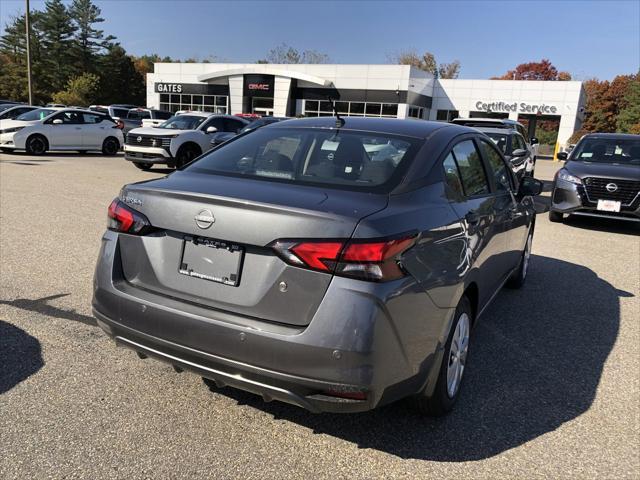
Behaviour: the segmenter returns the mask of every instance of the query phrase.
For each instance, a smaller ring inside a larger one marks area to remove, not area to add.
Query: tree
[[[460,69],[460,63],[457,59],[450,63],[444,63],[440,64],[438,70],[439,78],[446,79],[454,79],[458,78]]]
[[[282,43],[269,51],[266,58],[258,60],[256,63],[263,64],[267,64],[271,63],[278,64],[298,64],[302,63],[317,64],[325,64],[330,62],[330,57],[326,54],[313,50],[307,50],[300,52],[296,49],[284,43]]]
[[[104,37],[104,32],[95,28],[94,24],[105,22],[100,16],[101,12],[100,8],[93,4],[91,0],[74,0],[69,10],[70,16],[76,29],[76,34],[74,40],[74,53],[77,60],[76,69],[81,72],[85,72],[89,71],[94,72],[96,68],[96,56],[106,50],[115,37],[111,36]]]
[[[95,101],[99,83],[99,77],[91,73],[86,73],[82,75],[74,77],[68,81],[66,90],[58,92],[53,95],[53,102],[68,105],[83,106],[87,106]]]
[[[617,118],[616,126],[618,132],[636,134],[640,134],[640,74],[638,74],[634,80],[629,84],[627,93],[623,98],[625,106],[620,112]]]
[[[112,103],[129,103],[137,105],[141,105],[145,103],[146,99],[146,87],[145,80],[136,69],[133,60],[119,44],[112,44],[106,54],[101,59],[99,66],[101,91],[98,97],[98,102],[107,104]]]
[[[529,62],[518,65],[515,69],[507,71],[505,74],[499,77],[492,77],[492,79],[499,80],[543,80],[550,81],[557,80],[566,81],[571,79],[571,75],[567,72],[558,72],[557,68],[547,59],[543,59],[538,62]]]
[[[404,65],[410,65],[432,74],[436,79],[438,76],[438,68],[434,54],[427,52],[420,56],[415,50],[408,50],[404,51],[400,51],[387,57],[393,63]]]
[[[152,54],[150,55],[143,55],[139,57],[132,57],[136,71],[140,74],[143,79],[146,79],[146,75],[149,73],[153,73],[154,69],[154,63],[164,62],[169,63],[175,61],[168,56],[161,57],[157,54]]]
[[[42,71],[43,79],[52,92],[61,90],[75,69],[69,61],[69,52],[73,51],[73,36],[76,30],[68,10],[61,0],[47,0],[45,4],[45,10],[41,20],[42,42],[42,53],[41,62],[43,67]]]

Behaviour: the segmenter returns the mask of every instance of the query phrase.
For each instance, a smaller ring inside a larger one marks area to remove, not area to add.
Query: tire
[[[522,287],[526,281],[530,259],[533,235],[533,231],[530,231],[522,254],[518,268],[513,273],[506,283],[505,286],[512,289],[518,289]]]
[[[414,397],[414,404],[420,413],[431,416],[443,416],[452,410],[460,394],[463,376],[468,357],[470,335],[473,316],[471,305],[467,297],[463,296],[458,305],[455,312],[455,320],[453,324],[446,343],[435,388],[431,396],[428,396],[423,392]]]
[[[152,167],[152,164],[139,162],[133,162],[135,166],[141,170],[145,171],[149,171]]]
[[[550,222],[556,223],[560,223],[563,222],[564,216],[562,213],[551,210],[549,210],[548,214]]]
[[[102,153],[108,156],[112,156],[117,154],[120,147],[119,141],[114,137],[108,137],[103,141],[102,148]]]
[[[25,145],[25,149],[27,154],[33,155],[37,156],[42,155],[48,150],[49,146],[47,139],[42,135],[38,134],[34,134],[27,138]]]
[[[175,168],[180,168],[190,162],[201,154],[200,148],[194,145],[183,145],[178,151],[176,157],[175,164]]]

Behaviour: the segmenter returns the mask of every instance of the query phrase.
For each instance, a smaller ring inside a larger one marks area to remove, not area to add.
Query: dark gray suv
[[[321,118],[283,121],[237,137],[166,177],[125,186],[111,205],[94,280],[93,311],[101,328],[120,345],[136,350],[141,358],[151,356],[200,374],[211,387],[231,386],[314,411],[352,412],[366,410],[411,395],[424,413],[442,414],[450,410],[458,397],[466,365],[472,327],[503,284],[519,288],[526,278],[535,222],[533,196],[541,191],[541,182],[526,176],[518,185],[500,150],[483,134],[471,128],[434,122],[361,118]]]

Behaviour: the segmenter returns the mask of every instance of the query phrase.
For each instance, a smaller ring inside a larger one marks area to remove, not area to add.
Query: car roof
[[[589,133],[582,138],[597,139],[623,139],[636,140],[640,139],[640,135],[633,134],[617,133]]]
[[[420,138],[426,138],[437,130],[448,129],[453,133],[478,132],[475,129],[443,122],[421,120],[417,119],[379,118],[367,117],[340,117],[345,123],[340,128],[347,130],[356,130],[390,134]],[[292,119],[270,124],[262,128],[287,128],[291,127],[302,128],[337,129],[336,122],[336,117],[308,117],[310,118]]]

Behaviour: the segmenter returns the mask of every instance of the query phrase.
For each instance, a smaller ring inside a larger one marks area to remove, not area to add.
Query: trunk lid
[[[359,220],[386,207],[388,196],[257,180],[191,173],[181,171],[164,178],[126,186],[120,197],[133,208],[144,214],[158,231],[143,237],[120,235],[121,256],[125,278],[133,285],[213,308],[275,322],[296,325],[307,325],[318,307],[331,280],[331,275],[286,265],[267,245],[278,239],[295,239],[350,238]],[[178,272],[194,255],[191,238],[201,243],[211,241],[224,242],[228,248],[240,248],[242,252],[236,260],[224,252],[207,255],[210,247],[196,247],[207,256],[195,269],[207,269],[207,263],[225,265],[228,271],[235,264],[239,270],[237,287]]]

